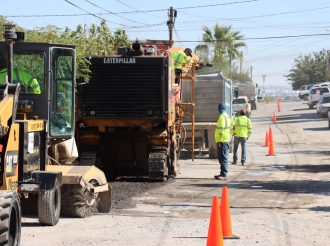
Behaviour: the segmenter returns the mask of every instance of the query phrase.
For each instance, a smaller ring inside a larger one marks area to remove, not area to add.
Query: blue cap
[[[226,105],[222,103],[221,102],[218,106],[218,109],[220,113],[226,110]]]

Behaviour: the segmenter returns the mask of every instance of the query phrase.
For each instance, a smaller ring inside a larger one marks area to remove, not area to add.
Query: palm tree
[[[228,59],[229,61],[229,70],[231,70],[231,65],[233,60],[238,59],[243,59],[243,53],[239,49],[243,47],[247,49],[247,45],[242,41],[241,41],[244,37],[240,31],[234,31],[231,25],[227,26],[220,26],[216,24],[212,31],[211,29],[205,26],[203,28],[204,32],[203,37],[203,41],[209,43],[212,47],[213,45],[214,57],[215,60],[219,60]]]

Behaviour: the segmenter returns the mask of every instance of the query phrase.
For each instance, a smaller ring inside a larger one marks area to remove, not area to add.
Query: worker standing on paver
[[[214,178],[221,180],[225,180],[227,179],[228,169],[228,156],[229,148],[230,134],[230,130],[231,122],[230,117],[226,112],[226,106],[224,103],[220,103],[218,107],[218,108],[220,115],[217,122],[216,126],[215,135],[215,141],[217,144],[217,150],[218,158],[220,165],[220,175],[215,175]]]
[[[170,56],[174,59],[175,75],[177,76],[181,76],[182,74],[182,68],[183,62],[186,62],[190,64],[193,64],[192,54],[192,50],[189,48],[187,48],[183,51],[179,51],[175,52]],[[180,78],[176,78],[175,81],[175,83],[179,85],[180,83]]]
[[[240,116],[235,117],[231,124],[231,128],[232,134],[234,137],[234,145],[233,156],[233,160],[232,164],[237,164],[238,158],[238,153],[237,155],[239,143],[240,145],[241,143],[241,164],[244,166],[246,162],[246,145],[247,141],[250,137],[252,132],[252,127],[251,120],[247,117],[246,116],[246,111],[245,109],[241,109],[239,115]]]

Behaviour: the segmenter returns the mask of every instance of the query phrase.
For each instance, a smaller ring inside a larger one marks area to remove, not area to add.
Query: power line
[[[94,14],[86,11],[76,5],[72,3],[67,0],[65,0],[65,1],[74,6],[84,11],[89,14],[69,14],[63,15],[65,14],[57,15],[17,15],[5,16],[8,17],[43,17],[62,16],[78,16],[91,15],[99,18],[101,18],[95,15],[97,14],[102,15],[108,14],[110,13],[98,13]],[[195,6],[176,8],[177,9],[184,9],[201,8],[219,6],[224,5],[228,5],[244,3],[260,1],[261,0],[248,0],[246,1],[241,1],[228,3],[224,3],[211,5],[205,5]],[[143,11],[139,10],[135,11],[125,12],[111,13],[112,14],[123,14],[140,13],[157,12],[164,11],[168,11],[168,9],[158,9],[154,10],[147,10]]]
[[[129,26],[122,24],[117,23],[109,21],[101,17],[95,15],[91,13],[90,13],[87,11],[74,4],[67,0],[65,0],[65,1],[74,6],[87,13],[89,13],[89,14],[94,16],[102,20],[104,20],[110,23],[119,24],[117,25],[125,26],[127,28],[142,28],[155,26],[159,25],[163,25],[165,23],[163,22],[156,24],[148,24],[141,26]]]
[[[88,14],[100,19],[103,19],[110,23],[117,24],[123,26],[127,26],[125,25],[109,21],[94,14],[90,13],[87,11],[74,4],[67,0],[65,0],[66,2],[85,12],[88,13]]]
[[[121,1],[117,0],[116,1],[130,8],[145,14],[150,15],[155,17],[159,17],[162,18],[164,17],[154,15],[146,12],[141,11],[126,4]]]
[[[251,38],[244,38],[240,40],[259,40],[270,39],[274,39],[291,38],[300,37],[317,36],[325,36],[330,35],[330,34],[308,34],[304,35],[295,35],[281,36],[267,37]],[[183,42],[191,42],[196,43],[205,42],[207,41],[180,41]],[[215,41],[220,41],[220,42],[224,40],[212,40]]]
[[[108,12],[109,13],[113,15],[118,16],[120,18],[136,23],[142,24],[146,24],[147,23],[142,23],[128,19],[117,14],[111,12],[95,4],[88,0],[84,0],[87,2],[95,6],[96,7]]]
[[[247,1],[234,2],[228,3],[223,3],[219,4],[207,5],[197,6],[191,7],[187,7],[175,8],[178,9],[185,9],[200,8],[208,7],[221,6],[227,5],[238,4],[242,3],[255,2],[260,0],[249,0]]]

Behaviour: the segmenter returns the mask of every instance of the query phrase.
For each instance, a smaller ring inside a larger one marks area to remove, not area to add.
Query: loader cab
[[[19,97],[16,119],[43,119],[47,120],[47,138],[53,140],[60,140],[72,138],[74,135],[74,103],[75,63],[75,47],[70,45],[66,45],[42,43],[15,42],[13,49],[13,64],[12,83],[20,83],[22,88]],[[6,42],[0,42],[0,64],[8,58],[8,48]],[[7,76],[7,70],[0,68],[0,84],[5,83]]]

